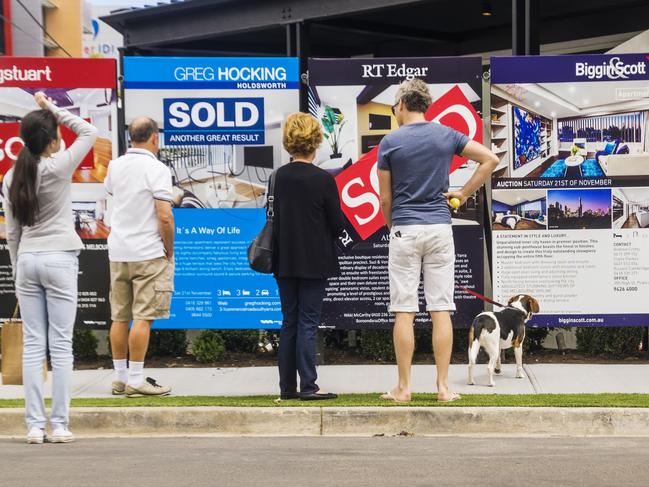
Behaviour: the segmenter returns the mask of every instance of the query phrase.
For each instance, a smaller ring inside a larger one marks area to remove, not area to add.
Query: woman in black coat
[[[343,217],[336,183],[330,174],[312,164],[316,150],[324,138],[319,124],[312,116],[302,113],[294,113],[287,118],[284,126],[283,145],[291,156],[292,162],[278,169],[275,175],[275,217],[274,224],[275,246],[273,271],[278,284],[283,316],[278,357],[281,399],[319,400],[336,398],[335,394],[322,392],[316,384],[316,342],[327,278],[339,275],[339,268],[335,243],[343,228]],[[297,377],[299,373],[300,387],[298,394]]]

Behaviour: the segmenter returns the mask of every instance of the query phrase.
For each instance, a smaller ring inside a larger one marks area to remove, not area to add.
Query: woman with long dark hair
[[[21,151],[13,168],[8,171],[3,181],[4,206],[6,221],[7,239],[23,324],[24,341],[23,358],[23,377],[26,405],[27,443],[43,443],[45,439],[46,416],[43,393],[43,363],[49,346],[53,380],[51,425],[52,431],[50,441],[60,443],[72,442],[74,438],[68,427],[71,380],[73,362],[72,339],[77,307],[78,254],[83,247],[81,240],[75,231],[71,200],[71,180],[74,172],[95,142],[97,129],[79,117],[57,107],[42,93],[35,93],[35,101],[41,108],[25,115],[21,121],[20,134],[25,146]],[[62,146],[59,124],[63,124],[77,134],[77,140],[66,150],[61,150]]]

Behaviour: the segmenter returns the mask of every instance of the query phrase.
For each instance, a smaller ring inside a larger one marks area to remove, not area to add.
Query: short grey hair
[[[411,112],[416,112],[425,113],[432,103],[432,97],[428,86],[423,80],[416,78],[405,81],[399,85],[396,96],[396,103],[403,101],[407,110]]]

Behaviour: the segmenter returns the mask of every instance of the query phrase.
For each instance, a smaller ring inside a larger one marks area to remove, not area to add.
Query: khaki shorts
[[[123,322],[129,322],[133,320],[156,320],[169,318],[170,303],[173,292],[174,264],[162,256],[156,259],[138,262],[110,262],[111,288],[110,295],[111,315],[112,321]]]
[[[390,312],[419,312],[419,298],[418,291],[423,270],[424,290],[427,311],[452,311],[456,309],[454,302],[454,275],[455,253],[452,226],[448,224],[434,224],[430,225],[413,225],[393,226],[390,233],[389,254]]]

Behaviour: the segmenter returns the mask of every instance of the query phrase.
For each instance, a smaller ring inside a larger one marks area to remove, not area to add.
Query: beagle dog
[[[474,320],[469,330],[469,351],[468,384],[474,385],[473,370],[480,348],[483,347],[489,356],[488,370],[489,378],[489,386],[496,386],[492,375],[501,373],[501,351],[514,346],[516,362],[516,378],[525,378],[522,366],[522,347],[525,336],[525,325],[534,313],[539,313],[539,303],[532,297],[521,293],[509,299],[507,307],[498,312],[482,312]]]

